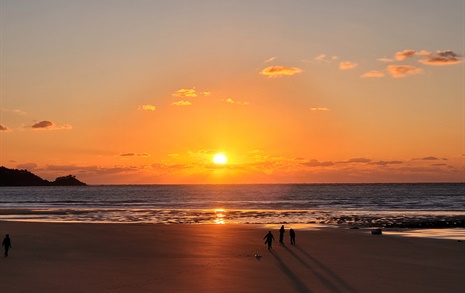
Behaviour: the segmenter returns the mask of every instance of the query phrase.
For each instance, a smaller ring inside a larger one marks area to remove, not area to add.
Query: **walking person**
[[[290,243],[293,245],[295,245],[295,231],[291,228],[289,232],[290,234]]]
[[[4,252],[5,250],[4,255],[6,257],[8,257],[8,252],[11,247],[12,247],[11,244],[11,239],[9,238],[9,234],[6,234],[5,238],[3,240],[2,245],[4,248]]]
[[[274,240],[274,236],[272,234],[270,230],[268,233],[268,235],[267,233],[263,239],[266,239],[265,244],[268,244],[268,249],[271,249],[272,247],[272,241]]]
[[[285,230],[284,225],[282,225],[279,231],[280,235],[280,237],[279,242],[282,243],[283,243],[283,241]]]

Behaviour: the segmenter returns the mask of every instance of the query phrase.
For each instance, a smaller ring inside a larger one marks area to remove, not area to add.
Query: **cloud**
[[[382,71],[373,70],[365,73],[360,76],[360,77],[365,78],[380,78],[385,76],[385,73]]]
[[[10,130],[6,127],[0,124],[0,131],[8,131]]]
[[[321,107],[314,107],[309,109],[312,111],[330,111],[330,110],[329,108]]]
[[[124,157],[149,157],[150,155],[151,154],[143,153],[122,153],[117,156]]]
[[[261,74],[270,77],[278,77],[286,75],[290,75],[289,76],[303,72],[302,71],[302,69],[294,67],[276,66],[269,66],[261,71]]]
[[[44,120],[45,121],[41,121],[32,125],[31,128],[37,130],[57,130],[68,129],[72,129],[72,126],[68,124],[60,126],[50,121]]]
[[[172,96],[177,97],[196,97],[199,95],[196,92],[195,88],[190,88],[192,89],[179,89],[176,93],[172,94]]]
[[[181,100],[181,101],[171,103],[173,104],[171,105],[180,106],[188,106],[192,105],[192,103],[188,101]]]
[[[21,169],[32,170],[37,168],[39,166],[35,163],[24,163],[26,164],[21,164],[17,165],[17,169]]]
[[[334,56],[330,57],[325,54],[321,54],[313,59],[318,62],[325,62],[329,63],[334,60],[337,60],[338,58],[338,56]]]
[[[462,61],[458,59],[462,56],[460,56],[452,51],[450,50],[446,50],[444,51],[438,51],[435,53],[431,53],[424,51],[425,52],[424,56],[426,56],[426,59],[420,60],[418,61],[420,62],[427,65],[450,65],[458,63]],[[430,54],[425,54],[428,53]]]
[[[371,160],[366,158],[354,158],[344,161],[336,162],[339,163],[367,163],[371,162]]]
[[[440,160],[439,158],[432,156],[427,156],[429,157],[418,158],[412,159],[414,160],[418,160],[431,161]]]
[[[300,164],[310,167],[324,167],[333,166],[334,164],[333,162],[329,161],[324,162],[320,162],[317,160],[313,159],[307,162],[303,163]]]
[[[151,105],[141,105],[143,106],[139,106],[138,109],[141,110],[155,111],[155,106]]]
[[[408,75],[411,75],[420,73],[423,71],[422,69],[407,65],[391,65],[387,66],[388,73],[390,73],[392,77],[397,78],[404,77]]]
[[[416,56],[425,56],[425,59],[418,61],[427,65],[447,65],[456,64],[463,61],[459,59],[462,57],[451,50],[439,51],[439,50],[434,53],[424,50],[419,51],[411,50],[403,50],[405,51],[395,53],[395,59],[399,61]]]
[[[401,164],[404,162],[400,161],[379,161],[377,162],[371,162],[370,164],[376,165],[385,166],[393,164]]]
[[[417,51],[413,50],[406,49],[406,50],[400,52],[396,52],[394,56],[397,61],[401,61],[407,58],[410,58],[416,55],[417,53]]]
[[[65,165],[47,165],[46,170],[55,173],[59,173],[68,172],[72,173],[91,174],[105,175],[118,174],[123,174],[136,172],[138,170],[137,167],[129,167],[119,166],[111,167],[89,166]]]
[[[159,172],[168,173],[178,172],[185,169],[191,168],[192,166],[188,164],[172,164],[158,163],[154,163],[150,165],[152,169],[159,171]]]
[[[239,102],[235,101],[231,98],[227,98],[226,100],[222,100],[220,101],[229,103],[233,104],[244,105],[249,105],[249,103],[247,102]]]
[[[210,96],[212,93],[208,91],[205,91],[201,93],[205,96]]]
[[[347,70],[352,69],[358,66],[358,64],[350,62],[351,61],[344,61],[339,63],[339,68],[342,70]]]
[[[5,112],[12,113],[21,115],[25,115],[27,113],[19,109],[3,109],[0,111]]]
[[[49,128],[53,126],[54,124],[52,122],[48,121],[42,121],[37,123],[33,125],[32,124],[32,128]]]
[[[366,158],[354,158],[350,159],[346,162],[353,163],[367,163],[371,162],[371,160]]]
[[[274,61],[277,57],[272,57],[268,58],[268,59],[263,62],[266,63]]]
[[[390,58],[386,58],[385,57],[376,59],[378,61],[387,63],[395,61],[394,60]]]

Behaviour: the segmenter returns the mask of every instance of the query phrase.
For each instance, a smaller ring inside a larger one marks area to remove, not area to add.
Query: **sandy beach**
[[[285,236],[285,244],[273,242],[273,248],[270,252],[262,239],[270,228],[275,238],[279,239],[278,226],[269,227],[250,225],[158,225],[136,224],[83,224],[0,222],[1,237],[9,233],[13,244],[8,258],[0,257],[0,292],[449,292],[465,292],[465,242],[453,240],[403,237],[390,235],[371,235],[368,230],[356,230],[333,228],[306,230],[297,229],[296,246],[289,244],[289,229]]]

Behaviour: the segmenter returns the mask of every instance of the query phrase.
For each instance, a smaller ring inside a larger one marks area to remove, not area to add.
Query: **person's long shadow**
[[[323,275],[319,273],[306,262],[298,255],[293,251],[286,246],[285,245],[285,249],[295,258],[306,268],[312,272],[319,280],[333,292],[338,292],[338,289],[331,280],[327,278]]]
[[[298,292],[305,293],[311,293],[311,292],[307,287],[289,268],[282,260],[277,253],[270,249],[271,254],[273,255],[278,264],[280,268],[287,276],[293,283],[294,286]]]
[[[308,268],[314,272],[320,280],[330,288],[336,292],[337,289],[334,284],[335,283],[342,287],[346,290],[350,292],[356,293],[357,291],[352,287],[344,280],[334,272],[322,263],[312,256],[306,251],[298,245],[294,244],[297,250],[304,255],[314,263],[319,266],[320,269],[332,279],[332,280],[318,273],[313,269],[306,263],[301,258],[288,248],[285,248],[297,259]]]

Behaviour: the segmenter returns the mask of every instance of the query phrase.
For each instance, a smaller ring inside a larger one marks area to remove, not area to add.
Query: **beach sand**
[[[43,223],[0,222],[1,240],[8,232],[12,240],[12,247],[9,258],[0,257],[0,292],[319,292],[465,292],[465,241],[404,237],[389,235],[371,235],[368,230],[354,230],[335,228],[304,230],[296,229],[296,246],[289,245],[289,230],[285,236],[285,246],[274,241],[272,251],[268,250],[262,239],[270,228],[253,225],[174,225]],[[278,226],[272,228],[275,239],[279,239]]]

